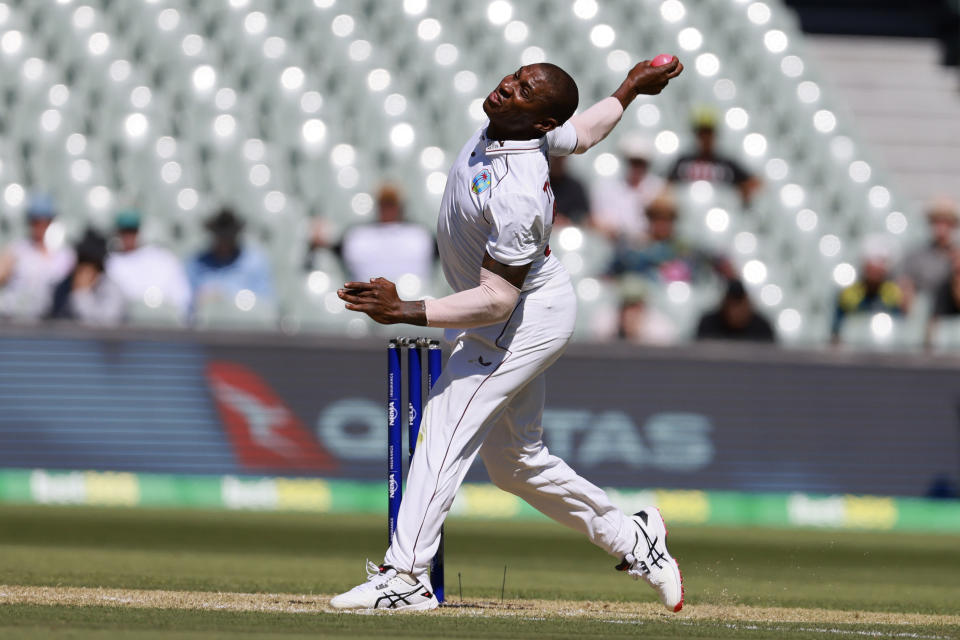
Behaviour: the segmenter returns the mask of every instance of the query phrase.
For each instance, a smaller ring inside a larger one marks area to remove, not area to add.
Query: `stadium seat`
[[[226,300],[218,298],[210,298],[198,303],[195,310],[194,323],[197,328],[213,330],[276,330],[278,326],[279,314],[276,305],[269,301],[255,301],[247,308],[240,308],[238,300]]]
[[[955,352],[960,351],[960,318],[950,317],[939,317],[934,320],[931,326],[930,344],[933,350],[937,352]]]
[[[683,282],[674,282],[667,284],[651,284],[648,290],[647,300],[649,305],[656,308],[670,318],[677,329],[679,337],[690,339],[694,336],[699,321],[703,313],[713,308],[719,301],[723,293],[719,285],[706,283],[693,285]]]
[[[613,249],[609,242],[601,235],[588,229],[575,226],[569,226],[555,230],[550,245],[551,249],[565,266],[573,278],[579,278],[603,275],[608,271],[613,259]]]
[[[870,182],[856,183],[848,173],[850,158],[835,157],[829,145],[841,133],[854,141],[855,157],[874,164],[841,113],[832,131],[817,131],[812,114],[824,108],[837,112],[804,43],[792,12],[781,3],[685,1],[683,17],[670,16],[660,0],[600,2],[593,13],[566,1],[513,2],[508,20],[490,14],[490,3],[431,2],[418,14],[402,2],[190,2],[11,3],[4,27],[24,33],[20,49],[0,56],[5,127],[0,146],[2,183],[53,192],[70,239],[89,225],[108,231],[118,206],[137,206],[144,214],[149,237],[188,257],[207,242],[201,221],[216,207],[229,203],[248,219],[250,236],[266,245],[281,286],[299,289],[308,215],[324,215],[336,232],[372,216],[371,195],[384,179],[403,185],[409,217],[433,229],[446,169],[467,135],[482,122],[478,99],[522,61],[544,56],[571,71],[579,82],[581,108],[609,94],[631,62],[664,51],[677,51],[688,68],[682,80],[656,98],[640,98],[658,109],[641,118],[636,105],[602,146],[569,166],[589,182],[600,176],[593,163],[599,153],[614,153],[621,136],[638,128],[658,142],[653,168],[662,173],[691,142],[689,111],[695,105],[717,106],[721,147],[763,176],[772,157],[786,162],[787,175],[764,178],[768,186],[751,208],[743,209],[735,192],[681,189],[682,230],[692,241],[732,255],[739,265],[752,258],[762,259],[784,299],[768,308],[772,314],[795,308],[807,318],[823,318],[838,263],[856,264],[855,250],[866,233],[890,233],[905,247],[921,239],[924,227],[909,207],[902,209],[909,225],[889,224],[886,210],[870,210],[866,200],[869,186],[886,182],[878,165]],[[607,241],[581,228],[576,248],[573,231],[558,229],[551,246],[579,281],[604,273],[612,251]],[[780,191],[787,183],[801,186],[820,223],[808,231],[797,227],[798,207],[784,203]],[[3,203],[6,238],[22,235],[19,204]],[[207,318],[267,318],[275,312],[256,308],[239,314],[227,305]],[[730,250],[740,232],[752,234],[762,251],[749,255]],[[424,166],[419,152],[429,145],[442,149],[445,157],[438,166]],[[746,135],[762,133],[767,148],[752,156],[743,149]],[[818,98],[805,102],[797,96],[801,81],[818,84]],[[731,106],[749,115],[744,128],[723,118]],[[595,26],[611,25],[613,42],[595,41]],[[821,239],[831,233],[842,247],[824,256]],[[712,207],[726,210],[727,226],[706,219]],[[161,157],[156,150],[172,137],[177,149]],[[905,201],[891,188],[890,211]],[[695,314],[670,305],[667,309],[689,319]],[[427,293],[445,289],[442,283],[427,283]]]
[[[788,307],[777,312],[776,316],[770,318],[774,325],[779,344],[785,347],[807,349],[825,345],[830,338],[831,316],[826,312],[811,310],[802,310],[792,307]]]
[[[891,316],[885,313],[858,313],[846,317],[841,326],[839,339],[841,344],[853,347],[878,351],[895,351],[918,347],[922,342],[922,335],[917,334],[916,328],[907,323],[905,319]]]
[[[309,280],[305,278],[289,301],[290,306],[282,321],[284,331],[293,332],[331,334],[345,334],[355,337],[370,335],[373,329],[373,321],[359,314],[351,313],[343,309],[343,302],[336,296],[335,289],[328,288],[319,293],[314,292],[308,284]],[[313,288],[317,288],[316,283]]]
[[[153,307],[141,302],[133,302],[128,305],[126,319],[133,326],[148,328],[176,328],[185,326],[184,319],[176,308],[168,305],[162,305],[158,307]]]
[[[587,341],[606,341],[617,335],[619,322],[619,294],[614,283],[594,278],[583,278],[574,284],[578,299],[576,322],[574,332],[575,338]]]

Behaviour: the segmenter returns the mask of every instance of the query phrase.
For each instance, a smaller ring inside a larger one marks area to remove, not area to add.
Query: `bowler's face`
[[[540,120],[544,115],[544,106],[542,96],[547,84],[545,76],[539,65],[528,65],[520,68],[512,74],[505,76],[494,90],[484,100],[483,109],[492,122],[512,128],[525,128]]]

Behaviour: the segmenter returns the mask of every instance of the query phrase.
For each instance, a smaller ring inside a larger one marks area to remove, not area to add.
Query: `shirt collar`
[[[485,144],[485,153],[488,155],[502,155],[539,152],[545,141],[545,137],[534,138],[529,140],[510,140],[496,141],[488,139],[486,133],[486,128],[483,129],[482,140]]]

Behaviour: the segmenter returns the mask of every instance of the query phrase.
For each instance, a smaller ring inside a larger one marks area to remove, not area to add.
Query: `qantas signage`
[[[307,472],[334,472],[337,468],[338,462],[313,436],[294,413],[287,408],[283,401],[256,373],[240,364],[214,360],[207,364],[207,377],[210,390],[238,461],[245,470],[261,472],[276,470]]]
[[[543,423],[546,445],[590,480],[604,486],[898,495],[922,495],[945,483],[956,483],[960,431],[957,427],[958,386],[942,363],[901,365],[892,361],[784,353],[750,359],[737,348],[736,357],[700,356],[689,350],[635,350],[619,346],[617,353],[571,352],[551,367]],[[331,346],[310,342],[259,341],[249,336],[209,340],[198,334],[187,340],[166,336],[146,341],[114,329],[102,337],[62,337],[39,331],[35,337],[0,336],[0,377],[9,381],[30,379],[30,391],[8,390],[0,414],[0,468],[109,471],[121,474],[102,484],[97,477],[74,477],[66,484],[37,479],[37,493],[69,499],[82,487],[86,501],[130,501],[136,496],[124,473],[162,473],[333,477],[385,481],[387,412],[383,351],[338,341]],[[797,518],[809,520],[833,507],[796,502],[790,506]],[[315,499],[318,493],[285,485],[277,500]],[[844,506],[849,518],[864,518],[881,508],[851,503]],[[41,359],[56,375],[35,376]],[[408,407],[396,404],[394,416],[406,416]],[[483,480],[479,468],[468,479]]]
[[[639,424],[628,414],[620,410],[599,411],[553,408],[544,411],[543,422],[546,444],[552,452],[583,469],[613,465],[635,469],[648,468],[681,472],[689,472],[701,469],[713,461],[715,450],[711,437],[712,425],[706,416],[693,413],[658,413]],[[332,403],[320,411],[315,424],[316,437],[330,451],[340,458],[358,461],[380,461],[384,459],[385,420],[383,406],[363,398],[346,398]]]

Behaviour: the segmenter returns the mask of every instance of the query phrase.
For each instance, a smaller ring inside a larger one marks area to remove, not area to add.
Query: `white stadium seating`
[[[303,268],[309,216],[324,215],[336,231],[372,218],[377,184],[390,179],[404,188],[410,218],[433,226],[450,159],[482,118],[481,97],[521,63],[548,60],[567,68],[580,84],[582,106],[612,92],[632,62],[665,52],[678,54],[688,70],[660,96],[637,101],[608,140],[570,165],[587,183],[618,171],[617,141],[633,131],[654,140],[661,172],[690,142],[689,119],[692,108],[708,104],[717,111],[721,146],[764,179],[763,191],[748,211],[733,194],[695,183],[679,193],[682,229],[692,240],[726,253],[786,344],[828,343],[833,297],[857,272],[861,239],[880,232],[900,247],[922,238],[923,225],[860,146],[855,128],[825,89],[791,13],[775,0],[463,0],[21,0],[0,4],[0,88],[4,106],[0,139],[0,243],[21,233],[26,194],[49,191],[58,202],[65,242],[77,237],[88,223],[107,231],[117,208],[134,205],[146,213],[145,234],[187,256],[204,245],[203,220],[220,204],[232,204],[246,220],[251,240],[262,244],[272,258],[281,298],[277,307],[244,311],[228,300],[199,314],[202,326],[280,327],[284,330],[368,334],[378,328],[339,309],[332,293],[343,274],[330,256]],[[583,339],[591,338],[590,319],[611,313],[618,304],[616,288],[602,279],[612,249],[603,238],[587,230],[563,231],[553,244],[579,283]],[[650,294],[689,333],[702,308],[717,301],[716,291],[695,292],[682,301]],[[851,341],[870,346],[868,318],[847,329]],[[923,335],[894,323],[897,342],[917,343]],[[444,284],[423,282],[423,292],[437,294]],[[155,323],[163,314],[133,314]],[[940,344],[955,343],[945,327]]]

